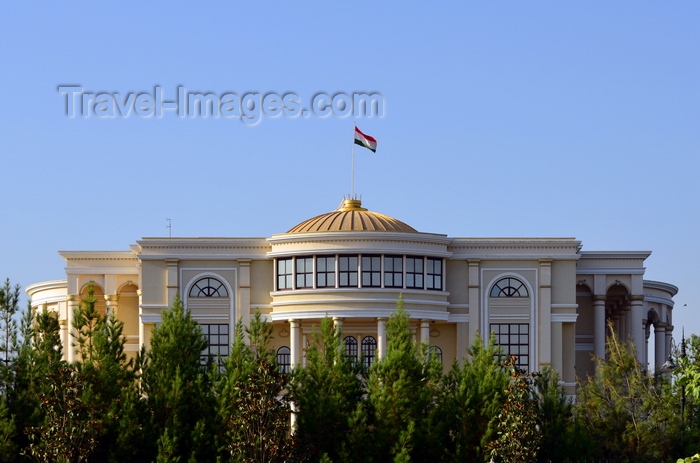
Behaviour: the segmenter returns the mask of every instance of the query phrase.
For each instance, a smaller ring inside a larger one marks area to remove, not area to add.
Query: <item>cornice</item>
[[[374,232],[364,231],[356,232],[320,232],[297,234],[276,234],[266,239],[272,245],[291,243],[307,243],[311,244],[315,243],[360,241],[381,242],[396,242],[447,245],[452,241],[447,235],[427,233]]]
[[[65,260],[90,260],[92,261],[96,260],[107,261],[136,261],[138,256],[132,251],[59,251],[59,255]]]
[[[67,280],[52,280],[48,281],[40,282],[28,285],[24,289],[25,293],[31,298],[33,294],[41,291],[61,289],[65,289],[67,292]]]
[[[581,259],[584,260],[594,259],[607,260],[644,260],[649,257],[652,253],[651,251],[580,251]]]
[[[663,291],[668,293],[674,296],[678,293],[679,289],[678,287],[672,284],[658,281],[650,280],[643,280],[643,289],[654,289]]]

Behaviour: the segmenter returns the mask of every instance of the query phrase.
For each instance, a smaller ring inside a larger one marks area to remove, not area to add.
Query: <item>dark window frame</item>
[[[359,287],[359,254],[343,254],[338,256],[338,287],[343,288],[349,288],[347,287],[355,288]],[[343,269],[344,262],[347,262],[347,269]],[[354,258],[355,263],[354,267],[351,263]],[[352,281],[354,276],[354,285]],[[344,282],[344,278],[347,280]]]
[[[325,255],[316,255],[316,288],[336,288],[336,255],[329,256]],[[329,261],[333,263],[332,267],[329,271],[328,266]],[[319,263],[323,262],[323,266],[326,270],[318,270],[322,267]],[[330,278],[333,283],[328,284]],[[321,281],[322,275],[325,281]]]
[[[231,334],[229,324],[203,324],[199,323],[202,335],[207,340],[207,346],[200,354],[200,361],[203,365],[207,365],[210,357],[220,366],[222,366],[226,357],[230,356]]]
[[[278,258],[276,262],[276,280],[277,290],[290,290],[294,289],[294,261],[292,257],[288,258]],[[284,263],[284,269],[279,266]],[[285,284],[281,284],[283,280]],[[284,273],[280,271],[284,270]]]
[[[425,289],[425,281],[424,277],[425,267],[424,256],[416,257],[418,256],[406,256],[405,266],[405,287],[408,289]],[[416,270],[416,263],[420,263],[420,270]]]
[[[383,271],[384,281],[384,287],[389,288],[404,288],[403,281],[404,260],[402,255],[384,255],[384,267]],[[399,269],[396,271],[396,263],[399,262]],[[399,280],[398,285],[396,282],[397,276]],[[391,265],[388,265],[389,261]]]
[[[370,368],[373,364],[375,360],[376,356],[377,348],[377,341],[375,337],[371,336],[366,336],[362,338],[361,347],[361,353],[362,365],[366,368]]]
[[[202,298],[202,297],[206,298],[215,297],[223,298],[228,297],[228,290],[222,281],[214,277],[207,276],[199,279],[191,286],[189,293],[189,297]]]
[[[362,255],[360,260],[361,264],[361,279],[362,287],[382,287],[382,274],[381,270],[382,266],[381,254],[368,254],[366,255]]]
[[[280,373],[286,374],[290,373],[291,369],[291,349],[287,346],[282,346],[277,349],[276,356],[276,361],[279,368]],[[283,351],[284,348],[287,351]]]
[[[443,258],[426,257],[426,289],[431,290],[443,290]]]
[[[489,296],[494,298],[501,297],[520,297],[524,298],[529,297],[529,292],[524,282],[517,278],[513,277],[505,277],[498,280],[492,287]]]
[[[295,289],[306,289],[313,288],[314,280],[314,260],[313,256],[299,256],[295,258],[294,267],[294,273]]]
[[[529,323],[490,323],[490,331],[495,335],[496,344],[502,348],[505,355],[516,357],[516,366],[525,370],[529,370],[530,350],[530,334]]]

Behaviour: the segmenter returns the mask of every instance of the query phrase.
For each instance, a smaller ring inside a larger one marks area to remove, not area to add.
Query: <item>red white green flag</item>
[[[355,144],[362,146],[372,151],[372,152],[376,152],[377,142],[375,138],[371,136],[367,135],[362,132],[355,126],[354,141]]]

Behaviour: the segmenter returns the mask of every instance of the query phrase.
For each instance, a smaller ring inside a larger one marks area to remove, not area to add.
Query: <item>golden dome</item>
[[[314,217],[303,222],[289,230],[288,234],[300,233],[323,232],[367,231],[376,232],[388,232],[419,233],[414,228],[394,218],[378,213],[369,211],[361,206],[361,201],[356,199],[345,199],[342,204],[337,210]]]

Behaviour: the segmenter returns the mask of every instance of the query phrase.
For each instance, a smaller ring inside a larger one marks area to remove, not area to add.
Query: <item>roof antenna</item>
[[[172,236],[171,232],[172,230],[171,219],[168,218],[167,221],[167,226],[169,234],[169,238],[173,237]]]

